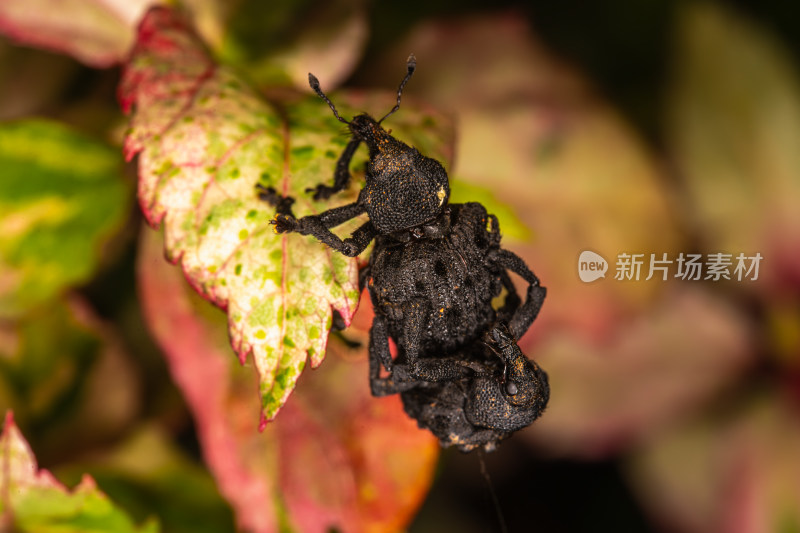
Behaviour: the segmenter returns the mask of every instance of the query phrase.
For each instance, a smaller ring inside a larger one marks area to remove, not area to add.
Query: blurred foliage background
[[[270,97],[288,89],[304,91],[308,70],[333,86],[392,90],[411,50],[420,66],[405,95],[453,115],[458,139],[451,175],[468,199],[496,204],[507,245],[525,258],[550,290],[542,315],[520,344],[551,375],[552,399],[544,418],[484,459],[509,531],[800,531],[800,98],[797,8],[789,2],[705,2],[608,0],[604,2],[451,2],[284,1],[279,3],[183,1],[217,59],[241,70]],[[11,1],[0,12],[0,220],[0,409],[11,408],[41,465],[71,487],[86,473],[139,523],[155,514],[165,531],[234,531],[235,517],[205,465],[193,418],[143,317],[135,272],[142,218],[135,200],[136,165],[123,163],[120,146],[126,122],[114,98],[122,61],[146,1],[115,8],[115,20],[98,24],[109,34],[88,47],[76,32],[57,32],[72,16],[40,0],[26,3],[55,17],[16,19]],[[725,253],[763,256],[758,281],[613,280],[613,263],[606,279],[585,285],[577,277],[577,256],[588,248],[612,261],[621,253]],[[444,452],[432,488],[408,531],[493,531],[501,528],[476,455]]]

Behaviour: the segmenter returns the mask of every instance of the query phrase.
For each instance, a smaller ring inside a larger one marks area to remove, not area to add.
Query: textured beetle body
[[[500,276],[487,257],[488,252],[499,248],[500,239],[495,217],[489,216],[480,204],[450,205],[452,229],[445,238],[413,240],[407,243],[398,243],[389,237],[379,237],[370,259],[370,275],[368,286],[376,313],[384,315],[387,319],[389,334],[398,341],[404,337],[403,326],[410,312],[423,313],[425,326],[421,331],[420,352],[447,353],[476,338],[495,321],[495,312],[491,305],[492,299],[500,294],[503,287]]]
[[[485,341],[466,345],[452,358],[467,369],[462,378],[433,382],[414,380],[408,373],[407,365],[398,364],[394,368],[393,392],[399,392],[406,412],[417,421],[420,428],[431,430],[443,447],[454,446],[465,452],[480,447],[488,451],[494,449],[501,440],[530,424],[540,416],[549,401],[549,384],[547,374],[534,362],[527,359],[502,323],[495,323]]]
[[[363,187],[356,202],[297,219],[291,213],[292,198],[279,196],[273,189],[259,187],[259,197],[276,206],[275,231],[311,235],[333,249],[350,257],[358,255],[375,239],[375,244],[368,267],[362,270],[361,282],[366,282],[375,312],[369,340],[370,387],[375,396],[400,393],[407,413],[439,438],[443,445],[455,445],[466,451],[479,445],[490,450],[503,438],[530,423],[542,413],[550,394],[546,374],[523,355],[516,343],[536,317],[547,293],[535,275],[517,255],[501,248],[499,222],[478,203],[448,204],[450,191],[447,173],[440,163],[390,135],[379,124],[399,108],[401,92],[417,65],[412,55],[397,95],[397,105],[379,121],[365,114],[344,120],[310,73],[310,87],[327,102],[336,118],[349,126],[352,137],[338,160],[332,185],[321,184],[309,190],[318,201],[345,189],[351,178],[349,167],[356,149],[364,142],[370,152]],[[331,229],[365,212],[370,218],[349,237],[341,240]],[[526,299],[523,305],[507,272],[512,271],[528,282]],[[507,291],[503,306],[495,310],[492,300]],[[393,338],[398,348],[397,358],[392,358],[388,339]]]
[[[389,337],[394,338],[399,350],[398,361],[407,365],[411,376],[430,381],[439,381],[461,376],[456,366],[420,364],[422,358],[442,358],[478,340],[498,319],[509,323],[511,335],[517,339],[526,331],[538,314],[546,294],[538,279],[517,255],[500,248],[500,233],[497,219],[479,203],[451,204],[440,218],[440,225],[428,232],[438,231],[438,238],[424,237],[417,238],[400,235],[379,237],[370,259],[369,270],[364,273],[375,312],[369,353],[389,371],[393,364],[389,349]],[[529,283],[526,301],[522,306],[506,269],[514,271]],[[507,290],[505,305],[496,311],[492,304],[493,299],[501,295],[503,288]],[[373,374],[371,378],[373,394],[380,395],[382,390],[381,379]],[[405,242],[397,242],[405,236]]]

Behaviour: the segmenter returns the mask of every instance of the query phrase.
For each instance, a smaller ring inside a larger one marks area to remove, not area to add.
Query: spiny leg
[[[328,210],[318,215],[311,215],[298,219],[279,213],[275,217],[270,223],[274,225],[276,233],[295,232],[305,235],[311,235],[331,248],[350,257],[356,256],[362,252],[376,236],[377,232],[371,222],[366,222],[354,232],[351,237],[343,240],[328,229],[336,226],[363,213],[364,209],[358,202]]]
[[[517,309],[509,322],[509,329],[514,338],[518,339],[526,332],[537,316],[541,308],[546,295],[546,289],[540,285],[538,277],[532,272],[521,258],[512,252],[502,249],[491,253],[490,260],[494,263],[519,275],[529,283],[525,303]]]
[[[442,382],[462,379],[474,375],[474,370],[468,363],[457,358],[433,358],[429,359],[422,359],[417,362],[416,369],[415,378],[428,382]],[[401,365],[395,365],[396,368]]]
[[[343,240],[326,228],[319,220],[309,217],[305,217],[299,221],[297,227],[294,231],[306,235],[311,235],[324,244],[337,251],[349,257],[354,257],[360,254],[377,234],[377,232],[371,222],[367,222],[357,229],[350,237]]]
[[[397,393],[413,388],[416,383],[408,378],[405,368],[393,368],[388,339],[388,334],[384,317],[375,314],[370,332],[369,348],[368,352],[370,389],[373,396],[379,397]],[[380,378],[381,365],[393,374],[386,378]]]
[[[347,255],[353,257],[358,255],[377,237],[378,232],[370,220],[369,220],[352,233],[350,238],[344,240],[345,245],[351,247],[350,252],[343,252]]]
[[[306,216],[301,219],[318,220],[324,228],[328,229],[339,225],[365,212],[365,208],[357,202],[348,204],[327,210],[319,214]]]
[[[403,326],[403,346],[405,359],[411,378],[429,382],[441,382],[464,378],[473,373],[466,362],[456,358],[443,358],[435,357],[420,359],[420,341],[427,306],[425,302],[418,300],[413,300],[405,304],[403,315],[405,319]]]
[[[276,208],[276,213],[286,216],[294,218],[291,208],[292,204],[295,202],[294,198],[287,196],[282,196],[272,187],[266,187],[260,183],[256,185],[258,197],[272,206]]]
[[[314,234],[307,230],[303,231],[305,227],[317,229],[317,231],[324,230],[337,226],[365,212],[365,209],[357,202],[348,204],[327,210],[317,215],[311,215],[297,219],[289,213],[283,213],[279,211],[272,223],[276,225],[276,230],[280,233],[295,231],[304,234]],[[269,202],[273,205],[281,199],[290,197],[283,197],[277,196],[278,200],[273,200],[274,189],[267,189],[263,196],[259,192],[259,197]],[[290,202],[295,202],[292,198]]]
[[[313,192],[313,199],[318,201],[327,199],[331,196],[345,189],[349,183],[351,178],[351,174],[349,169],[350,163],[354,154],[362,140],[354,137],[349,142],[338,160],[334,174],[334,179],[332,187],[321,183],[315,187],[306,189],[307,194]]]

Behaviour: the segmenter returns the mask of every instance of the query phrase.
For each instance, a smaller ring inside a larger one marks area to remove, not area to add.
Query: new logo
[[[604,277],[608,269],[608,262],[600,255],[594,252],[586,250],[580,253],[578,264],[578,273],[581,281],[588,283]]]

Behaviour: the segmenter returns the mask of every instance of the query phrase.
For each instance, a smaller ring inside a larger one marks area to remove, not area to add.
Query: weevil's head
[[[368,145],[370,157],[366,168],[365,185],[360,197],[373,224],[379,232],[386,234],[412,229],[433,221],[441,215],[447,206],[450,194],[449,180],[446,171],[438,161],[423,155],[416,149],[395,138],[381,127],[379,123],[367,115],[359,115],[351,121],[351,130]]]
[[[468,393],[465,408],[465,415],[472,424],[506,432],[512,432],[524,428],[540,416],[548,403],[550,393],[548,376],[539,366],[524,355],[505,325],[497,323],[489,333],[489,348],[503,363],[502,373],[474,380]]]
[[[508,403],[514,406],[522,408],[534,408],[537,413],[543,411],[549,399],[549,386],[547,374],[533,361],[528,359],[522,352],[507,327],[503,324],[496,324],[490,332],[498,350],[497,352],[504,364],[504,373],[502,381],[502,390]]]

